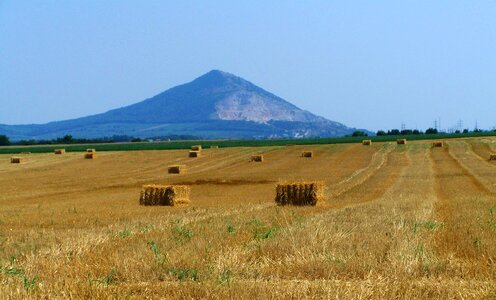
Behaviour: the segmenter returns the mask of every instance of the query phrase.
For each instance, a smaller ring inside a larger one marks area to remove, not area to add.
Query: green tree
[[[362,131],[354,131],[352,134],[353,137],[359,137],[368,136],[368,134]]]
[[[73,135],[65,135],[61,140],[62,143],[66,144],[70,144],[70,143],[74,142],[74,140],[72,136]]]
[[[9,136],[4,135],[0,135],[0,146],[3,146],[10,145],[10,141],[8,137]]]
[[[380,131],[377,131],[376,135],[379,136],[385,136],[386,134],[386,132],[382,130],[378,130]]]
[[[438,130],[434,128],[428,128],[425,132],[425,134],[437,134],[438,132]]]

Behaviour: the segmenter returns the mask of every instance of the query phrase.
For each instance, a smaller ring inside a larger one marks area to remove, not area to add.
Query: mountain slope
[[[141,102],[104,113],[81,118],[38,125],[0,125],[0,134],[8,134],[13,140],[24,139],[46,139],[59,137],[68,134],[82,138],[91,138],[118,135],[128,135],[138,137],[164,136],[174,134],[187,134],[199,136],[203,138],[256,138],[338,136],[351,133],[353,129],[302,110],[290,103],[241,78],[225,72],[213,70],[189,83],[177,86]]]

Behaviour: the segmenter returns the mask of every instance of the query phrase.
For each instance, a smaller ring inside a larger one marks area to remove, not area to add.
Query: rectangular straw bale
[[[56,154],[64,154],[66,152],[65,149],[55,149],[54,152]]]
[[[433,145],[433,147],[443,147],[444,145],[445,144],[441,141],[437,141],[439,142],[434,142]]]
[[[397,139],[397,144],[400,145],[405,145],[407,142],[407,140],[405,139]]]
[[[253,162],[263,162],[264,160],[264,159],[263,155],[254,155],[252,156],[250,161]]]
[[[189,157],[192,158],[196,158],[201,156],[201,152],[199,151],[189,151]]]
[[[308,158],[312,158],[313,156],[313,151],[305,151],[302,153],[302,157]]]
[[[496,161],[496,154],[491,154],[489,158],[490,161]]]
[[[210,148],[213,149],[217,149],[220,147],[216,145],[211,145]]]
[[[324,191],[325,187],[322,182],[314,181],[315,182],[307,181],[309,182],[304,181],[302,182],[279,182],[276,186],[276,193],[275,202],[279,205],[313,206],[317,205],[324,201]]]
[[[88,153],[91,153],[96,152],[96,149],[86,149],[87,154]]]
[[[182,165],[177,165],[173,166],[169,166],[168,169],[168,173],[171,174],[178,174],[185,173],[186,169],[186,166]]]
[[[372,141],[370,140],[363,140],[362,143],[362,145],[370,146],[372,143]]]
[[[188,205],[190,202],[189,196],[190,192],[190,187],[185,185],[144,185],[141,190],[139,202],[140,205],[151,206],[173,206]]]
[[[17,164],[21,163],[22,159],[21,157],[11,157],[11,163],[15,163]]]
[[[193,145],[195,146],[191,146],[191,150],[194,151],[202,151],[202,146],[200,145]]]
[[[87,159],[95,159],[96,157],[96,152],[87,152],[86,154],[85,152],[84,158]]]

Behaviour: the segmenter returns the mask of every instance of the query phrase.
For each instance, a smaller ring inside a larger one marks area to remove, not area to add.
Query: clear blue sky
[[[0,124],[40,123],[89,115],[137,102],[178,84],[187,82],[212,69],[219,69],[241,76],[307,110],[350,126],[376,130],[382,128],[399,128],[403,121],[407,127],[424,129],[433,125],[433,120],[440,117],[443,127],[452,127],[462,118],[464,127],[473,128],[477,120],[479,128],[493,128],[496,124],[496,1],[419,0],[391,1],[83,1],[36,1],[0,0]]]

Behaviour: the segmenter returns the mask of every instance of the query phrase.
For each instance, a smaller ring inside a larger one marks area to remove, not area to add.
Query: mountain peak
[[[188,83],[167,90],[153,97],[129,106],[112,110],[102,114],[30,127],[9,127],[9,130],[21,130],[23,134],[17,134],[16,139],[51,138],[71,134],[77,137],[97,137],[117,135],[126,135],[138,137],[147,137],[185,134],[209,138],[238,138],[336,136],[352,133],[352,129],[339,123],[327,120],[302,109],[240,77],[230,73],[214,69]],[[5,130],[0,127],[0,134]]]
[[[200,85],[205,87],[210,86],[241,86],[245,87],[254,86],[253,84],[233,74],[219,70],[214,69],[210,71],[192,81],[191,83],[194,84]]]
[[[199,79],[205,80],[208,79],[212,80],[213,79],[225,79],[240,78],[230,73],[215,69],[212,70],[195,79],[195,81]]]
[[[213,69],[211,70],[200,77],[207,76],[216,76],[233,77],[238,77],[230,73],[217,69]]]

